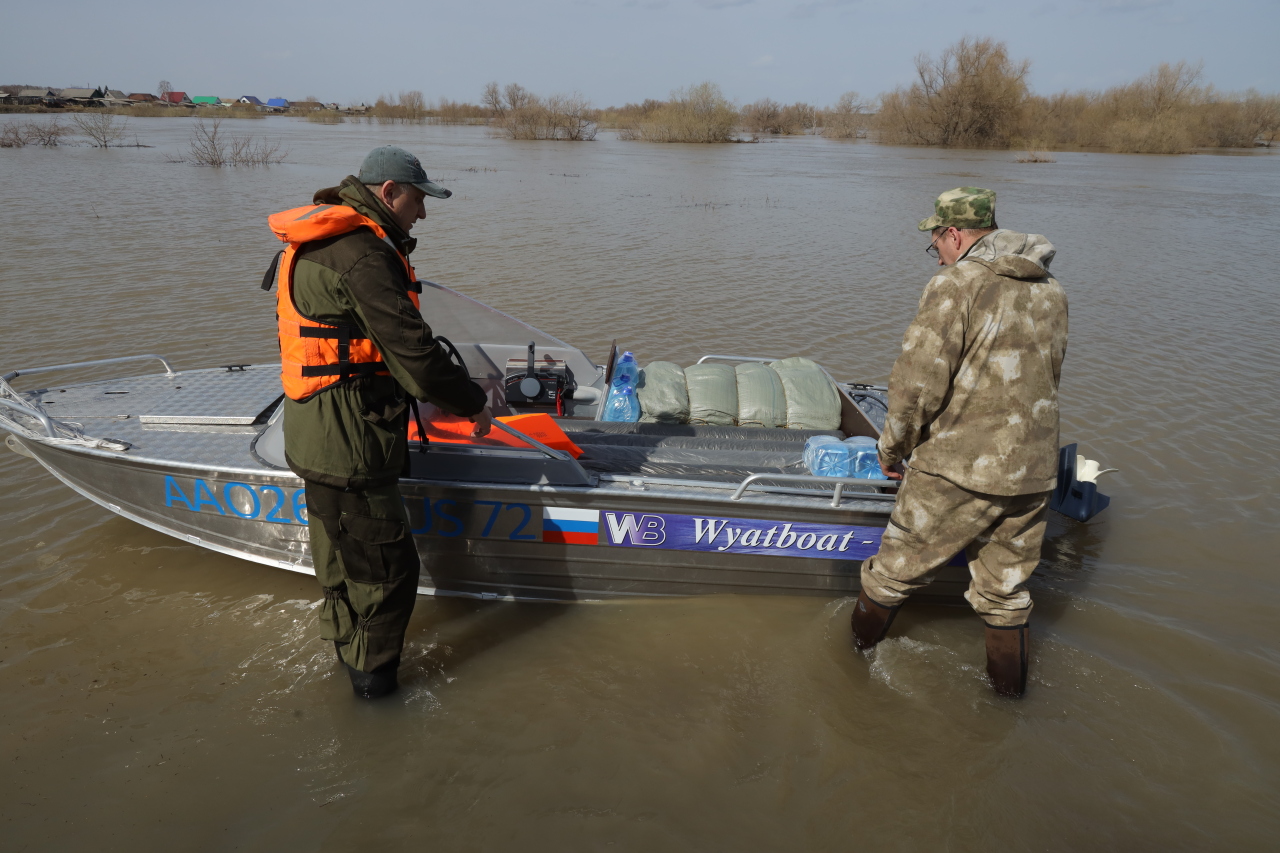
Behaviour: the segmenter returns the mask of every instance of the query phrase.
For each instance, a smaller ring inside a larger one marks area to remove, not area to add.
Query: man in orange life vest
[[[449,198],[452,192],[430,181],[417,158],[402,149],[388,145],[370,152],[356,177],[350,175],[338,186],[316,192],[313,205],[272,215],[268,221],[276,236],[287,244],[263,287],[279,282],[277,309],[285,395],[284,432],[288,464],[305,482],[312,559],[324,596],[319,615],[322,637],[333,641],[358,697],[375,698],[394,691],[404,635],[415,601],[421,566],[397,484],[407,464],[407,428],[411,398],[428,401],[453,414],[472,418],[475,436],[487,434],[491,420],[486,394],[439,346],[417,306],[421,286],[407,260],[417,243],[408,235],[415,222],[426,217],[424,198]]]

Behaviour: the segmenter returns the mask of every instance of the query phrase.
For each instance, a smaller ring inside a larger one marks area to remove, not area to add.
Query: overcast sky
[[[433,101],[440,97],[477,102],[486,81],[517,82],[540,94],[579,91],[599,106],[664,97],[676,87],[711,79],[739,103],[762,97],[827,105],[848,89],[874,95],[911,81],[915,54],[936,53],[965,34],[1005,39],[1014,57],[1032,60],[1031,88],[1042,93],[1109,86],[1134,79],[1161,61],[1204,61],[1205,80],[1224,90],[1280,91],[1279,0],[1042,0],[906,4],[866,0],[475,0],[447,3],[398,0],[371,3],[301,0],[177,4],[135,0],[107,4],[57,0],[8,5],[0,16],[0,83],[56,86],[107,85],[128,91],[154,91],[162,78],[191,95],[287,97],[317,96],[326,101],[370,102],[380,94],[417,89]]]

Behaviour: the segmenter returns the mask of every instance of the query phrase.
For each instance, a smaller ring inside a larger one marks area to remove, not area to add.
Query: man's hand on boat
[[[883,473],[889,480],[900,480],[904,477],[902,474],[896,471],[891,467],[886,467],[882,459],[879,462]]]
[[[487,435],[491,429],[493,418],[491,410],[487,407],[469,419],[475,424],[471,434],[471,438],[478,438]]]

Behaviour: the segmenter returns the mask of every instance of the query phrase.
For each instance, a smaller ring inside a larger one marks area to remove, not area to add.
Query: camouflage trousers
[[[322,638],[337,642],[340,659],[353,668],[367,672],[397,666],[415,600],[421,564],[409,527],[401,496],[396,485],[360,490],[342,490],[306,481],[308,524],[313,564],[324,595],[319,615]]]
[[[862,563],[861,584],[868,597],[883,605],[894,606],[931,581],[937,570],[963,549],[970,570],[971,584],[964,597],[987,624],[1004,628],[1026,624],[1033,605],[1025,584],[1038,564],[1046,526],[1050,492],[1010,496],[975,493],[962,488],[941,477],[909,468],[877,554]]]

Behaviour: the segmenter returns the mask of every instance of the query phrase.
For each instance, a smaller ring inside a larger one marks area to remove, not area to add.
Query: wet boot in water
[[[335,641],[334,645],[339,661],[346,668],[355,696],[366,699],[375,699],[388,695],[398,689],[397,673],[399,660],[379,668],[373,672],[365,672],[356,669],[345,663],[342,658],[341,645]]]
[[[377,699],[393,693],[398,687],[397,671],[399,661],[372,672],[364,672],[346,665],[347,670],[355,696],[366,699]]]
[[[876,602],[860,591],[851,618],[855,647],[859,651],[865,651],[875,646],[885,637],[901,605],[887,607]]]
[[[1019,697],[1024,694],[1027,680],[1029,649],[1029,625],[1005,627],[986,626],[987,673],[993,688],[997,694],[1008,697]]]

